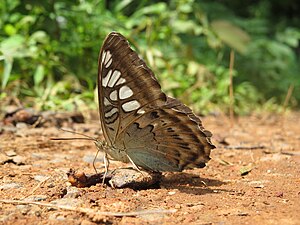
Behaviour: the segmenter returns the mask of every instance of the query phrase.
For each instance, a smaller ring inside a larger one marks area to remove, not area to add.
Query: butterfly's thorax
[[[129,161],[129,160],[126,153],[125,149],[118,149],[112,146],[110,146],[109,149],[106,149],[106,152],[112,159],[126,163],[130,162]]]
[[[101,141],[97,141],[96,143],[95,141],[96,146],[99,150],[108,154],[109,158],[126,163],[130,162],[129,161],[129,160],[126,153],[125,149],[121,147],[122,148],[119,148],[115,146],[111,146],[109,145],[105,142]]]

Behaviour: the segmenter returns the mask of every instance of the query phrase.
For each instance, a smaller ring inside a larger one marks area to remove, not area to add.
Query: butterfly
[[[194,114],[191,109],[176,99],[167,96],[162,92],[161,87],[153,72],[130,46],[128,41],[122,34],[115,32],[110,32],[104,40],[99,56],[98,65],[98,90],[99,110],[102,129],[105,141],[95,141],[97,148],[105,153],[104,162],[107,170],[109,163],[109,159],[111,159],[127,163],[131,162],[136,168],[141,168],[147,171],[159,172],[168,171],[181,171],[185,169],[200,168],[205,167],[206,163],[210,160],[210,156],[211,149],[215,148],[210,139],[212,135],[209,131],[205,130],[199,117]]]

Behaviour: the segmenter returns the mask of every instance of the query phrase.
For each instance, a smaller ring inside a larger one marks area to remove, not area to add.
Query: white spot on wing
[[[116,101],[117,99],[117,90],[115,90],[109,94],[111,95],[109,96],[111,100]]]
[[[102,80],[102,86],[105,87],[106,87],[111,76],[112,72],[112,70],[109,70],[107,74]]]
[[[125,83],[127,81],[123,78],[120,78],[118,82],[115,84],[118,85]]]
[[[106,57],[106,52],[105,50],[102,54],[102,58],[101,63],[103,64],[104,61]]]
[[[109,87],[113,87],[114,86],[116,82],[119,78],[121,76],[121,72],[117,70],[115,70],[112,74],[111,78],[108,84]]]
[[[105,64],[105,67],[108,68],[112,63],[112,58],[107,62],[109,63]]]
[[[141,109],[140,108],[137,112],[137,114],[144,114],[145,112],[145,110]]]
[[[121,99],[125,99],[131,97],[133,95],[133,91],[127,86],[122,86],[119,91],[119,98]]]
[[[137,109],[141,106],[139,102],[135,100],[127,102],[122,105],[122,109],[126,112],[129,112]]]
[[[108,62],[112,57],[111,53],[109,52],[111,51],[107,51],[106,54],[104,64],[106,65]]]
[[[106,97],[104,97],[104,106],[107,106],[112,105]]]
[[[105,113],[105,117],[108,118],[106,117],[110,117],[114,114],[118,112],[118,109],[116,108],[112,108],[109,112]]]

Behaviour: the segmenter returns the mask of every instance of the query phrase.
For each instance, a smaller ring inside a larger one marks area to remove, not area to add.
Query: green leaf
[[[250,40],[250,36],[243,30],[237,26],[228,21],[224,20],[216,20],[211,23],[212,28],[222,41],[232,48],[234,49],[240,53],[245,53],[247,49],[247,44],[248,44]]]
[[[48,42],[48,37],[46,33],[47,32],[41,31],[37,31],[33,33],[30,37],[30,41],[35,42],[33,43],[38,42],[44,44]]]
[[[300,34],[300,29],[298,29],[289,27],[283,32],[281,32],[276,35],[277,39],[282,42],[288,44],[290,46],[295,48],[299,46]]]
[[[6,86],[8,81],[11,74],[12,67],[13,63],[13,58],[5,58],[4,63],[4,68],[2,80],[2,88],[3,90]]]
[[[124,0],[122,1],[121,1],[116,5],[114,10],[117,12],[120,12],[121,11],[129,5],[133,0]]]
[[[39,85],[44,78],[45,74],[45,70],[44,66],[40,64],[41,65],[38,65],[34,74],[34,83],[37,87]]]
[[[10,24],[6,24],[8,25],[5,25],[4,30],[7,35],[11,36],[15,34],[16,34],[17,30],[13,25]]]
[[[2,92],[1,94],[0,92],[0,100],[1,100],[7,97],[7,93],[6,92]]]
[[[177,20],[172,23],[172,28],[173,28],[175,32],[181,33],[185,33],[193,31],[196,35],[200,35],[203,31],[203,28],[195,23],[196,22],[184,20]]]
[[[244,176],[250,173],[248,172],[251,172],[252,168],[248,167],[242,167],[239,172],[240,172],[241,177],[242,176]]]
[[[17,34],[3,40],[0,44],[0,50],[3,54],[5,58],[10,57],[10,58],[14,58],[18,57],[20,58],[25,57],[29,55],[27,50],[25,48],[25,38],[22,36]]]
[[[152,14],[157,14],[164,13],[167,9],[167,7],[165,3],[161,2],[162,3],[158,3],[144,7],[134,13],[133,17],[136,18],[147,15]]]

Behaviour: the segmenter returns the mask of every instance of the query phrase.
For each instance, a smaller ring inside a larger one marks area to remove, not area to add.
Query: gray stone
[[[96,154],[90,155],[92,154],[87,154],[83,157],[83,161],[89,163],[93,163],[95,158]],[[95,161],[95,162],[99,162],[103,163],[103,156],[100,154],[99,153]]]
[[[83,201],[79,199],[73,198],[61,198],[63,199],[59,199],[49,202],[52,204],[63,206],[67,206],[74,207],[79,206],[84,203],[83,202]]]
[[[42,182],[48,179],[49,177],[50,176],[40,175],[36,175],[32,178],[35,178],[33,179],[39,182]]]
[[[5,152],[6,155],[10,157],[16,156],[18,154],[13,150],[9,150]]]
[[[122,188],[129,187],[135,189],[141,189],[149,187],[157,183],[161,180],[161,173],[152,173],[144,171],[138,171],[134,169],[127,168],[123,168],[121,169],[117,169],[115,170],[111,173],[112,177],[109,181],[109,184],[113,187],[118,188]]]
[[[24,199],[24,201],[33,201],[34,202],[39,201],[43,201],[47,199],[47,195],[32,195],[34,196],[30,196]]]
[[[20,188],[23,186],[21,184],[17,183],[7,183],[5,184],[4,184],[0,186],[0,190],[15,189]]]
[[[12,160],[15,164],[20,165],[24,165],[25,163],[26,158],[22,156],[18,155],[13,157],[12,156]]]

